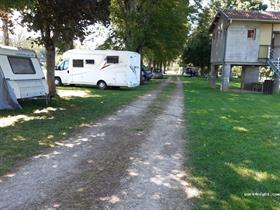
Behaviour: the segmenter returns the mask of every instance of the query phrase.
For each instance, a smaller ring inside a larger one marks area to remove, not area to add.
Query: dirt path
[[[148,94],[109,117],[83,130],[79,133],[64,141],[61,145],[45,154],[35,157],[26,165],[21,168],[14,174],[10,174],[0,180],[0,209],[132,209],[189,209],[191,205],[190,199],[198,193],[195,189],[191,188],[186,181],[183,165],[183,123],[182,119],[183,109],[183,100],[182,85],[178,80],[175,94],[170,97],[169,102],[163,112],[154,112],[154,107],[162,89],[171,80],[167,80],[159,89]]]

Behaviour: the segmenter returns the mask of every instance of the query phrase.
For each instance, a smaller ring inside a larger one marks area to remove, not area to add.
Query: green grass
[[[185,114],[188,130],[186,134],[187,141],[186,148],[188,156],[186,164],[189,169],[192,184],[198,188],[201,192],[200,198],[197,199],[196,205],[197,209],[280,209],[280,203],[280,95],[269,96],[260,94],[239,93],[223,93],[218,90],[213,90],[208,87],[208,81],[199,79],[184,79],[185,102],[186,110]],[[270,196],[263,194],[265,196],[249,196],[245,193],[270,193]]]
[[[62,87],[58,89],[66,96],[62,98],[57,98],[50,103],[47,108],[43,101],[31,101],[23,103],[23,110],[5,111],[0,111],[0,176],[6,173],[14,167],[19,161],[24,160],[39,153],[42,149],[55,146],[56,142],[64,138],[77,129],[86,125],[114,112],[122,106],[127,104],[141,95],[157,87],[160,81],[151,81],[145,85],[134,89],[122,89],[101,91],[97,89],[89,87]],[[67,97],[70,90],[77,97]]]

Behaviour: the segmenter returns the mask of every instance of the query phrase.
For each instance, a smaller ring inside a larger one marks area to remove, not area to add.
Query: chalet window
[[[255,39],[256,37],[256,29],[249,29],[248,32],[248,36],[247,34],[248,39]]]
[[[107,60],[106,58],[107,62],[108,63],[115,64],[119,63],[119,56],[107,56]]]
[[[73,67],[79,68],[83,68],[84,66],[84,61],[82,60],[73,60]]]
[[[12,70],[14,74],[36,74],[33,64],[30,58],[17,57],[9,56],[8,59],[10,63]]]
[[[86,64],[93,64],[91,65],[95,64],[95,60],[86,60]]]

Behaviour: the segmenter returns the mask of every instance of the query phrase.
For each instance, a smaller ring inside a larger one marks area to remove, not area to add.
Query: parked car
[[[142,70],[142,77],[144,81],[150,81],[148,80],[152,79],[153,75],[152,71],[147,68],[146,66],[142,66],[141,72]]]
[[[153,79],[163,79],[163,73],[161,69],[157,69],[153,71]]]
[[[194,77],[198,76],[198,72],[193,68],[185,68],[184,70],[183,68],[182,76],[189,77]]]

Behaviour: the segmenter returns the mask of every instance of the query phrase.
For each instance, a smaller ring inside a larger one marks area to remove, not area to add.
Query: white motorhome
[[[0,46],[0,109],[13,108],[20,107],[16,104],[18,99],[22,99],[38,97],[47,96],[48,94],[48,88],[46,80],[40,65],[40,63],[35,52],[31,50],[24,49],[4,46]]]
[[[103,50],[97,50],[93,51],[85,50],[69,50],[63,54],[63,61],[56,67],[55,76],[56,81],[56,85],[67,84],[95,85],[97,85],[100,89],[104,89],[108,86],[125,87],[136,87],[140,85],[140,54],[133,52],[125,51]]]

